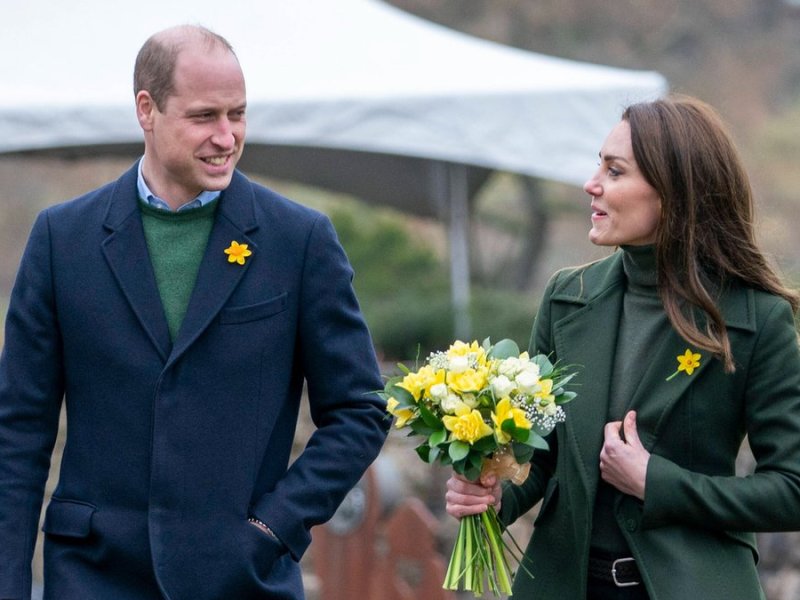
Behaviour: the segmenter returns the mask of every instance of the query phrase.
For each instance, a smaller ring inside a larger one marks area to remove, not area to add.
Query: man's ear
[[[154,101],[148,91],[144,90],[138,92],[135,99],[137,119],[138,119],[140,125],[144,131],[150,131],[152,128],[154,114],[158,109]]]

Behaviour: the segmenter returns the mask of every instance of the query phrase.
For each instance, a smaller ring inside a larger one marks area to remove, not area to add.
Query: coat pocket
[[[78,501],[53,498],[47,509],[42,529],[47,534],[79,538],[88,537],[91,532],[92,517],[96,511],[96,507],[90,504]]]
[[[246,306],[230,307],[223,309],[220,313],[220,323],[225,324],[233,324],[249,322],[264,319],[272,316],[286,309],[288,305],[288,293],[285,292],[280,295],[263,302]]]

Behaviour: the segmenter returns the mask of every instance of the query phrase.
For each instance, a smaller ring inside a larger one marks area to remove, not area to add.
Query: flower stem
[[[501,537],[502,533],[494,510],[491,506],[489,510],[481,514],[481,518],[489,541],[494,564],[495,568],[492,579],[496,581],[499,589],[502,593],[511,594],[511,584],[509,570],[509,566],[504,551],[505,545]]]
[[[466,566],[464,577],[469,587],[465,588],[469,590],[474,590],[474,577],[475,571],[473,567],[474,559],[473,551],[474,535],[474,529],[475,521],[474,516],[470,515],[462,519],[462,523],[466,530],[465,548]]]
[[[443,585],[443,589],[458,590],[458,584],[462,571],[461,567],[464,557],[464,548],[465,526],[463,519],[460,523],[457,538],[453,549]]]
[[[507,546],[502,537],[502,530],[496,512],[491,508],[482,514],[463,517],[460,522],[457,538],[450,558],[443,585],[443,589],[472,591],[477,596],[483,595],[485,583],[494,596],[511,594],[511,572],[505,552]]]

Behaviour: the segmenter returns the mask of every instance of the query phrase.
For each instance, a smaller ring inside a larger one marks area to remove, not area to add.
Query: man
[[[31,561],[49,461],[57,430],[62,396],[66,402],[68,432],[58,485],[45,514],[45,598],[64,600],[197,600],[298,599],[304,597],[298,561],[310,542],[309,528],[328,519],[377,454],[387,434],[382,404],[372,392],[382,387],[371,342],[351,287],[352,272],[328,219],[255,184],[235,170],[245,139],[245,84],[238,61],[227,41],[201,27],[183,26],[157,33],[144,44],[135,66],[136,112],[146,140],[144,157],[120,179],[71,202],[44,210],[34,225],[11,298],[0,370],[0,600],[31,597]],[[311,416],[317,427],[300,457],[288,466],[304,380],[307,385]]]

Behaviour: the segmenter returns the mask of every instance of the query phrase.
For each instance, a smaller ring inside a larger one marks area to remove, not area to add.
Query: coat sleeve
[[[51,285],[51,252],[47,213],[43,213],[36,221],[23,257],[12,293],[7,316],[3,352],[0,358],[0,541],[0,598],[27,598],[31,592],[31,563],[50,459],[57,434],[63,387],[61,345]]]
[[[555,431],[548,436],[549,451],[536,450],[531,461],[531,468],[528,478],[519,486],[509,483],[505,483],[500,516],[501,521],[507,525],[513,522],[533,507],[543,496],[549,480],[554,472],[557,455],[557,436]],[[552,361],[557,360],[552,342],[550,300],[558,279],[558,273],[549,281],[539,306],[532,331],[528,350],[531,355],[542,353],[550,356]]]
[[[351,284],[353,272],[328,218],[319,216],[309,237],[302,275],[301,308],[297,357],[305,375],[312,419],[316,427],[304,450],[274,490],[261,497],[254,507],[254,514],[269,525],[296,559],[301,556],[310,542],[310,528],[329,519],[350,489],[355,485],[376,457],[384,442],[391,421],[386,416],[384,403],[375,392],[383,388],[372,343]]]
[[[739,367],[747,370],[741,405],[728,403],[719,398],[705,398],[701,400],[718,402],[721,410],[742,407],[748,440],[757,465],[754,474],[744,477],[712,475],[691,471],[657,455],[651,456],[647,471],[646,490],[642,526],[648,528],[679,523],[706,529],[738,531],[783,531],[800,529],[800,351],[792,312],[785,301],[774,298],[772,302],[762,302],[757,310],[758,326],[756,337],[748,363]]]

